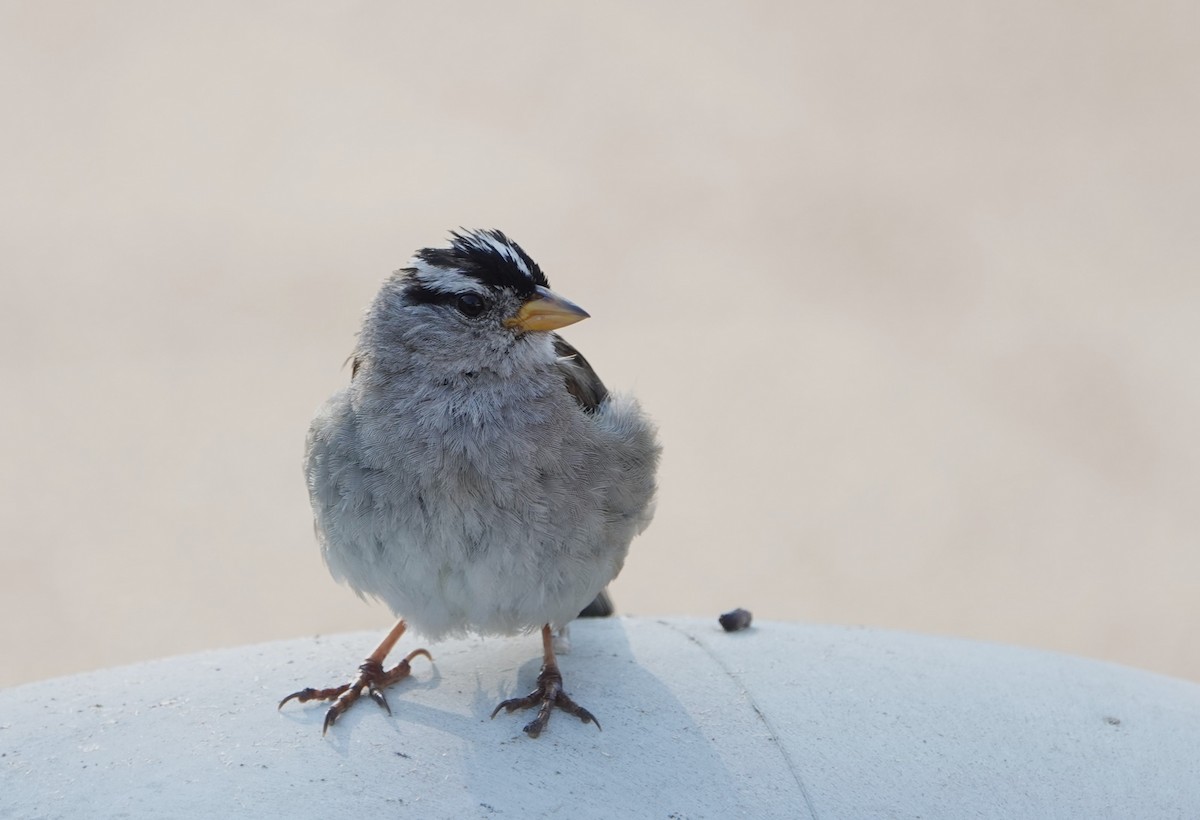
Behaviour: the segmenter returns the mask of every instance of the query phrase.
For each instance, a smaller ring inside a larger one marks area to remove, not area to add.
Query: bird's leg
[[[595,723],[599,730],[601,725],[590,712],[576,703],[563,691],[561,674],[558,668],[554,651],[551,627],[547,624],[542,630],[544,662],[537,680],[537,688],[525,697],[508,699],[500,703],[492,713],[492,719],[503,709],[510,713],[517,710],[538,706],[539,710],[535,718],[524,727],[524,731],[532,738],[538,737],[547,724],[553,708],[557,707],[579,718],[585,723]]]
[[[419,654],[433,660],[428,651],[422,648],[414,650],[389,671],[384,669],[383,662],[395,644],[407,629],[406,622],[401,618],[384,639],[359,667],[360,673],[356,679],[348,683],[325,689],[306,688],[290,694],[280,702],[279,707],[294,699],[302,703],[314,700],[333,700],[324,720],[323,735],[337,718],[358,700],[364,691],[379,705],[390,714],[391,710],[383,693],[383,689],[409,676],[411,670],[410,661]]]

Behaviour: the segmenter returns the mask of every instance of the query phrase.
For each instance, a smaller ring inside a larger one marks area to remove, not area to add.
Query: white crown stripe
[[[413,276],[421,285],[436,292],[449,293],[475,292],[481,295],[486,295],[487,289],[483,283],[459,270],[439,267],[430,265],[419,257],[415,257],[410,260],[409,267],[414,271]]]
[[[532,281],[533,277],[526,263],[516,251],[509,245],[499,240],[493,235],[486,233],[474,234],[470,237],[476,240],[480,239],[494,251],[511,262],[528,278]]]

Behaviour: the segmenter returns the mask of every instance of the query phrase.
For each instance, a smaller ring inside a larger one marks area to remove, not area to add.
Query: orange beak
[[[536,295],[526,302],[515,315],[505,321],[505,326],[525,331],[551,331],[577,322],[589,317],[588,313],[580,307],[545,288],[538,286]]]

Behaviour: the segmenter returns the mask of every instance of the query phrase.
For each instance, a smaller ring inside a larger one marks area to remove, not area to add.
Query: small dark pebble
[[[752,621],[752,614],[747,610],[739,608],[719,616],[719,622],[725,631],[730,632],[740,631],[749,627]]]

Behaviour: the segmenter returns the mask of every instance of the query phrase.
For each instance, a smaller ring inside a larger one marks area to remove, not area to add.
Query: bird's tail
[[[578,617],[583,618],[597,618],[608,617],[614,614],[615,608],[613,603],[606,589],[600,592],[593,601],[580,612]]]

